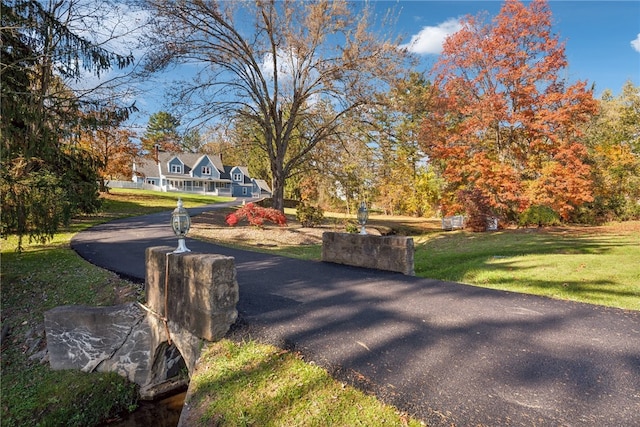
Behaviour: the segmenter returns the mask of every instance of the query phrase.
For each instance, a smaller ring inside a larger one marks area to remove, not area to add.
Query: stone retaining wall
[[[45,311],[45,327],[50,365],[54,369],[77,369],[87,372],[115,372],[140,385],[140,397],[151,399],[181,386],[189,380],[181,377],[181,367],[185,367],[190,373],[194,371],[203,343],[221,339],[238,317],[236,307],[239,297],[234,259],[223,255],[190,253],[173,254],[170,247],[156,247],[146,249],[146,304],[133,303],[109,307],[64,306]],[[165,301],[165,288],[168,297]]]
[[[383,270],[399,272],[408,275],[414,275],[414,245],[413,238],[404,236],[383,236],[328,232],[324,232],[323,236],[322,253],[322,261]]]

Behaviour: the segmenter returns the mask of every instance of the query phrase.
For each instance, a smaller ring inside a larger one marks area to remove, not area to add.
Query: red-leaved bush
[[[225,221],[230,226],[236,226],[241,220],[246,219],[249,224],[253,226],[262,227],[265,221],[282,226],[286,226],[286,218],[284,214],[278,210],[271,208],[264,208],[254,204],[255,203],[249,203],[232,213],[227,215]]]

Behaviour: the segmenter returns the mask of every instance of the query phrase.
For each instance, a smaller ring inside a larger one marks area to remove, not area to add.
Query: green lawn
[[[190,388],[192,396],[189,402],[191,410],[195,414],[194,425],[213,426],[319,426],[420,426],[424,424],[390,406],[383,404],[374,397],[363,393],[348,385],[334,380],[324,369],[306,362],[297,354],[254,342],[235,343],[227,339],[206,346],[201,357],[198,370],[191,380]]]
[[[461,231],[434,234],[416,238],[415,269],[418,276],[458,282],[486,287],[635,310],[640,309],[640,232],[601,228],[602,233],[596,233],[592,228],[551,232],[537,229],[504,231],[491,233],[473,233]]]
[[[128,216],[142,215],[161,211],[172,210],[176,207],[178,196],[182,199],[185,208],[193,207],[208,204],[230,201],[234,199],[226,197],[216,197],[185,193],[167,193],[144,190],[133,190],[116,188],[110,190],[110,195],[106,195],[103,199],[103,211],[105,215],[110,215],[119,217]]]

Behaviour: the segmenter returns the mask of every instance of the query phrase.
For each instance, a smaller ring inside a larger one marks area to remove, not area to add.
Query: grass
[[[390,406],[384,405],[373,397],[366,395],[352,387],[333,380],[325,370],[304,362],[298,354],[254,342],[235,343],[227,339],[206,346],[200,360],[201,369],[192,377],[190,388],[192,394],[189,401],[194,418],[189,425],[214,426],[344,426],[419,426],[423,424]]]
[[[539,295],[554,298],[635,310],[640,310],[640,271],[637,261],[640,257],[640,228],[628,231],[613,227],[587,228],[548,230],[510,230],[493,233],[473,233],[461,231],[434,234],[416,239],[415,268],[418,276],[458,282],[496,289]]]
[[[109,216],[118,217],[142,215],[169,210],[173,210],[176,206],[177,197],[180,196],[183,202],[185,208],[193,207],[208,204],[234,200],[232,198],[207,196],[195,194],[182,193],[178,194],[174,193],[164,193],[145,190],[135,190],[119,189],[110,189],[111,194],[106,196],[103,201],[103,207],[104,215]]]
[[[136,399],[135,387],[116,374],[96,374],[92,375],[71,371],[51,371],[49,367],[29,358],[33,354],[45,346],[42,323],[45,311],[59,305],[73,304],[104,305],[115,303],[119,293],[134,299],[138,292],[134,284],[122,280],[107,271],[94,267],[76,255],[68,246],[71,233],[62,233],[46,246],[27,246],[23,253],[16,253],[17,239],[11,237],[2,243],[2,324],[10,327],[9,335],[2,341],[2,381],[1,385],[2,399],[1,426],[20,426],[33,425],[52,426],[61,425],[76,426],[93,425],[105,418],[135,407]]]

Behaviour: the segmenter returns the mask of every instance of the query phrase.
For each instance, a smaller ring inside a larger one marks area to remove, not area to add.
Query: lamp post
[[[184,205],[180,197],[177,202],[177,206],[172,213],[171,220],[172,229],[178,238],[178,247],[172,253],[179,253],[190,252],[190,249],[187,248],[185,244],[185,239],[190,227],[190,218],[188,212],[183,206]]]
[[[357,213],[357,220],[361,228],[360,234],[363,235],[367,234],[365,228],[368,218],[368,212],[365,201],[361,202],[361,203]]]

